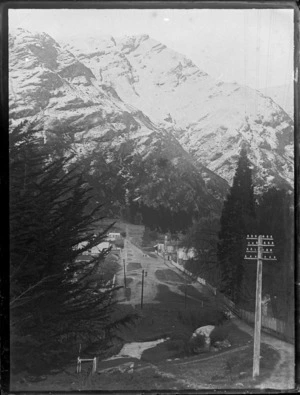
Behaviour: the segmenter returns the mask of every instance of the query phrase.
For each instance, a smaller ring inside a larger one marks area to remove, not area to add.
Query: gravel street
[[[144,304],[149,303],[160,303],[156,299],[159,284],[165,284],[171,291],[184,296],[184,292],[178,288],[187,282],[190,283],[191,279],[185,279],[183,274],[170,263],[159,256],[155,257],[147,255],[139,248],[126,239],[122,257],[126,263],[126,275],[128,286],[130,289],[130,297],[122,299],[121,295],[124,295],[124,289],[120,290],[120,295],[121,303],[136,305],[141,303],[142,269],[145,273],[144,284]],[[294,388],[294,372],[295,368],[294,353],[294,346],[262,332],[262,342],[270,346],[280,353],[280,358],[271,376],[262,383],[256,386],[257,388],[264,389],[290,389]],[[233,322],[243,331],[253,336],[253,328],[237,318],[233,318]],[[192,286],[198,291],[208,295],[207,291],[203,285],[194,282]],[[117,279],[119,284],[124,284],[123,271],[119,271]],[[218,358],[217,356],[213,356],[210,358]],[[194,299],[191,295],[187,297]],[[190,362],[186,361],[183,363],[187,364]]]
[[[280,353],[280,359],[277,364],[271,376],[256,388],[265,389],[293,389],[295,384],[295,363],[294,350],[295,350],[293,345],[278,339],[263,332],[261,334],[261,341],[266,344],[270,346]],[[236,318],[234,321],[239,328],[253,336],[253,328],[248,325],[242,321]]]

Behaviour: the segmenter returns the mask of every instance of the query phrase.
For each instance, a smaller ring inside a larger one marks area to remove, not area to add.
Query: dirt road
[[[265,389],[293,389],[295,385],[295,367],[294,346],[286,342],[280,340],[263,332],[262,331],[261,338],[261,342],[266,344],[278,351],[280,355],[280,359],[277,364],[271,376],[256,388]],[[236,318],[234,322],[239,328],[253,336],[253,328],[248,325],[242,321]]]
[[[134,245],[128,240],[126,240],[122,258],[125,259],[126,264],[125,268],[126,272],[127,281],[130,281],[128,287],[130,287],[130,295],[127,299],[123,299],[122,303],[128,303],[134,305],[140,304],[141,298],[142,270],[148,273],[144,280],[144,303],[159,303],[156,298],[158,294],[160,284],[164,284],[173,292],[183,295],[182,287],[187,281],[180,272],[167,261],[158,256],[155,258],[144,254],[143,251]],[[271,376],[256,387],[262,389],[294,389],[294,365],[294,348],[292,345],[266,334],[262,333],[262,342],[270,346],[280,353],[280,358]],[[253,336],[253,328],[235,317],[233,322],[243,331]],[[194,289],[204,294],[207,294],[204,286],[198,283],[193,283]],[[123,273],[120,272],[118,276],[119,285],[123,283]]]
[[[190,278],[184,276],[181,272],[169,263],[159,256],[155,256],[153,252],[151,255],[146,254],[139,248],[126,239],[125,241],[121,259],[125,261],[126,285],[130,290],[125,298],[126,293],[124,289],[120,290],[119,299],[121,303],[136,305],[141,302],[142,280],[142,270],[144,270],[144,281],[143,304],[160,302],[156,299],[159,291],[159,285],[163,285],[168,287],[170,291],[177,293],[179,295],[184,296],[183,285],[188,284],[192,287]],[[124,286],[124,271],[122,268],[117,275],[117,283]],[[196,284],[194,288],[203,293],[204,287],[200,284]],[[191,295],[187,295],[188,299],[196,299]]]

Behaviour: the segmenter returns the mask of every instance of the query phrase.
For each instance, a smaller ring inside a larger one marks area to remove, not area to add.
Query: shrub
[[[169,351],[170,350],[178,351],[179,354],[186,353],[187,347],[190,337],[190,333],[188,332],[177,332],[170,335],[173,337],[167,342],[166,343],[166,347]]]
[[[202,308],[199,310],[180,310],[178,313],[178,319],[185,325],[189,326],[193,332],[200,327],[208,325],[218,325],[222,323],[227,319],[225,315],[222,311],[218,310],[213,310],[210,308]]]
[[[197,353],[197,350],[200,349],[205,349],[205,336],[201,336],[201,335],[190,339],[187,346],[188,346],[188,349],[189,353]]]
[[[114,275],[115,274],[119,271],[120,267],[120,266],[115,255],[111,254],[109,254],[105,259],[101,267],[100,271],[103,278],[106,282],[112,279]]]
[[[213,330],[210,335],[212,345],[217,341],[222,341],[228,338],[229,331],[229,327],[225,325],[220,325],[222,326],[216,326]]]
[[[176,351],[180,352],[180,353],[184,351],[187,342],[185,341],[187,340],[179,339],[173,339],[166,342],[166,348],[171,351]]]
[[[124,248],[124,240],[122,239],[118,239],[114,241],[114,245],[119,248]]]
[[[186,331],[188,332],[180,332],[182,331],[174,333],[172,335],[172,340],[179,340],[188,341],[191,335],[190,332]]]

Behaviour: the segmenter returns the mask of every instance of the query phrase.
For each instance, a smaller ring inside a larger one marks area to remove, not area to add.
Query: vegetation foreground
[[[83,370],[81,374],[76,373],[76,360],[62,370],[53,372],[34,382],[34,378],[18,376],[14,377],[12,385],[13,390],[40,391],[71,390],[110,390],[114,391],[125,390],[166,389],[180,390],[210,388],[250,388],[257,385],[269,376],[277,363],[279,356],[277,352],[266,345],[262,345],[261,373],[258,379],[252,380],[252,368],[253,342],[251,336],[238,329],[232,320],[225,320],[219,327],[217,338],[227,338],[231,344],[230,349],[220,351],[216,353],[212,352],[195,355],[186,348],[187,340],[191,332],[203,321],[204,315],[199,314],[199,310],[192,306],[186,311],[183,307],[180,311],[173,303],[146,304],[135,326],[122,330],[122,340],[116,341],[108,354],[100,352],[97,373],[92,374],[90,362],[83,366]],[[106,360],[108,356],[116,355],[126,342],[138,341],[139,342],[156,340],[162,338],[169,339],[142,353],[141,359],[129,358]],[[139,309],[139,305],[135,307],[121,305],[120,310],[123,314]],[[129,366],[133,363],[134,367],[132,373]],[[211,315],[210,319],[220,318]]]
[[[149,380],[155,375],[157,388],[196,388],[220,386],[224,388],[234,386],[236,381],[244,386],[251,385],[252,340],[226,320],[222,311],[215,303],[210,303],[199,313],[199,302],[204,296],[199,294],[189,304],[188,309],[182,309],[185,303],[183,297],[170,291],[166,285],[158,285],[157,305],[146,305],[142,313],[138,309],[118,304],[116,297],[119,288],[108,284],[115,273],[121,269],[119,263],[109,261],[109,250],[104,250],[87,263],[78,258],[104,240],[112,224],[101,226],[103,207],[92,193],[93,189],[85,179],[82,164],[74,163],[72,154],[62,156],[58,146],[41,146],[35,131],[25,125],[20,125],[10,133],[10,187],[12,211],[11,215],[10,326],[11,330],[12,384],[14,389],[99,389],[142,389],[147,383],[144,372],[149,370]],[[264,272],[264,292],[269,294],[275,317],[291,321],[292,302],[289,287],[293,271],[292,263],[291,195],[283,191],[269,191],[261,197],[259,204],[255,201],[250,165],[246,150],[242,148],[233,184],[224,203],[220,221],[213,215],[203,218],[194,218],[194,223],[180,240],[187,248],[194,247],[197,252],[196,258],[187,262],[185,266],[196,275],[202,276],[241,306],[253,308],[254,271],[244,266],[245,238],[248,232],[273,232],[277,247],[278,263]],[[162,338],[168,340],[144,352],[130,373],[119,379],[118,369],[94,375],[87,370],[77,376],[75,369],[77,354],[105,359],[117,354],[125,342],[157,340]],[[207,325],[216,325],[215,336],[217,340],[230,339],[231,349],[210,355],[214,368],[204,362],[208,354],[195,356],[188,340],[195,329]],[[269,374],[276,361],[276,353],[264,346],[262,350],[262,373],[259,380]],[[161,229],[159,223],[147,224],[147,215],[143,211],[138,219],[161,237],[166,228]],[[177,369],[177,359],[197,358],[192,368],[189,363]],[[269,208],[280,207],[276,221],[271,220]],[[132,215],[136,207],[129,202],[124,216]],[[203,376],[195,373],[198,364]],[[147,227],[143,241],[145,247],[147,232]],[[279,293],[278,280],[283,287]]]

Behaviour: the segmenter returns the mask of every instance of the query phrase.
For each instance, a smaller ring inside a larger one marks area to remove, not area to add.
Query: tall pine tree
[[[93,344],[100,348],[107,346],[113,329],[126,320],[113,319],[114,306],[111,289],[104,291],[106,280],[100,275],[106,252],[88,264],[76,259],[80,254],[98,244],[105,236],[105,231],[94,236],[95,224],[99,219],[100,207],[87,211],[86,207],[91,194],[83,178],[70,163],[70,159],[60,158],[53,159],[47,150],[34,138],[33,131],[19,126],[10,133],[10,317],[11,339],[11,365],[14,371],[25,370],[33,372],[45,371],[55,363],[64,363],[70,355],[75,356],[81,343],[83,349]],[[98,282],[96,289],[91,289],[91,283],[96,277]],[[87,242],[83,248],[77,248],[83,242]]]
[[[294,274],[294,223],[293,200],[293,194],[287,191],[271,188],[260,197],[257,213],[259,230],[260,234],[272,234],[274,241],[277,261],[264,263],[263,274],[263,291],[271,296],[271,302],[272,312],[275,317],[289,322],[293,322],[294,308],[294,296],[293,292]]]
[[[255,220],[255,206],[254,193],[252,181],[252,175],[251,164],[247,156],[246,148],[242,148],[240,154],[235,175],[233,180],[233,184],[224,202],[223,208],[220,221],[220,227],[218,249],[218,261],[220,266],[222,282],[221,291],[228,295],[233,301],[238,302],[240,295],[240,287],[243,277],[243,258],[245,254],[245,241],[247,233],[255,232],[256,227]]]

